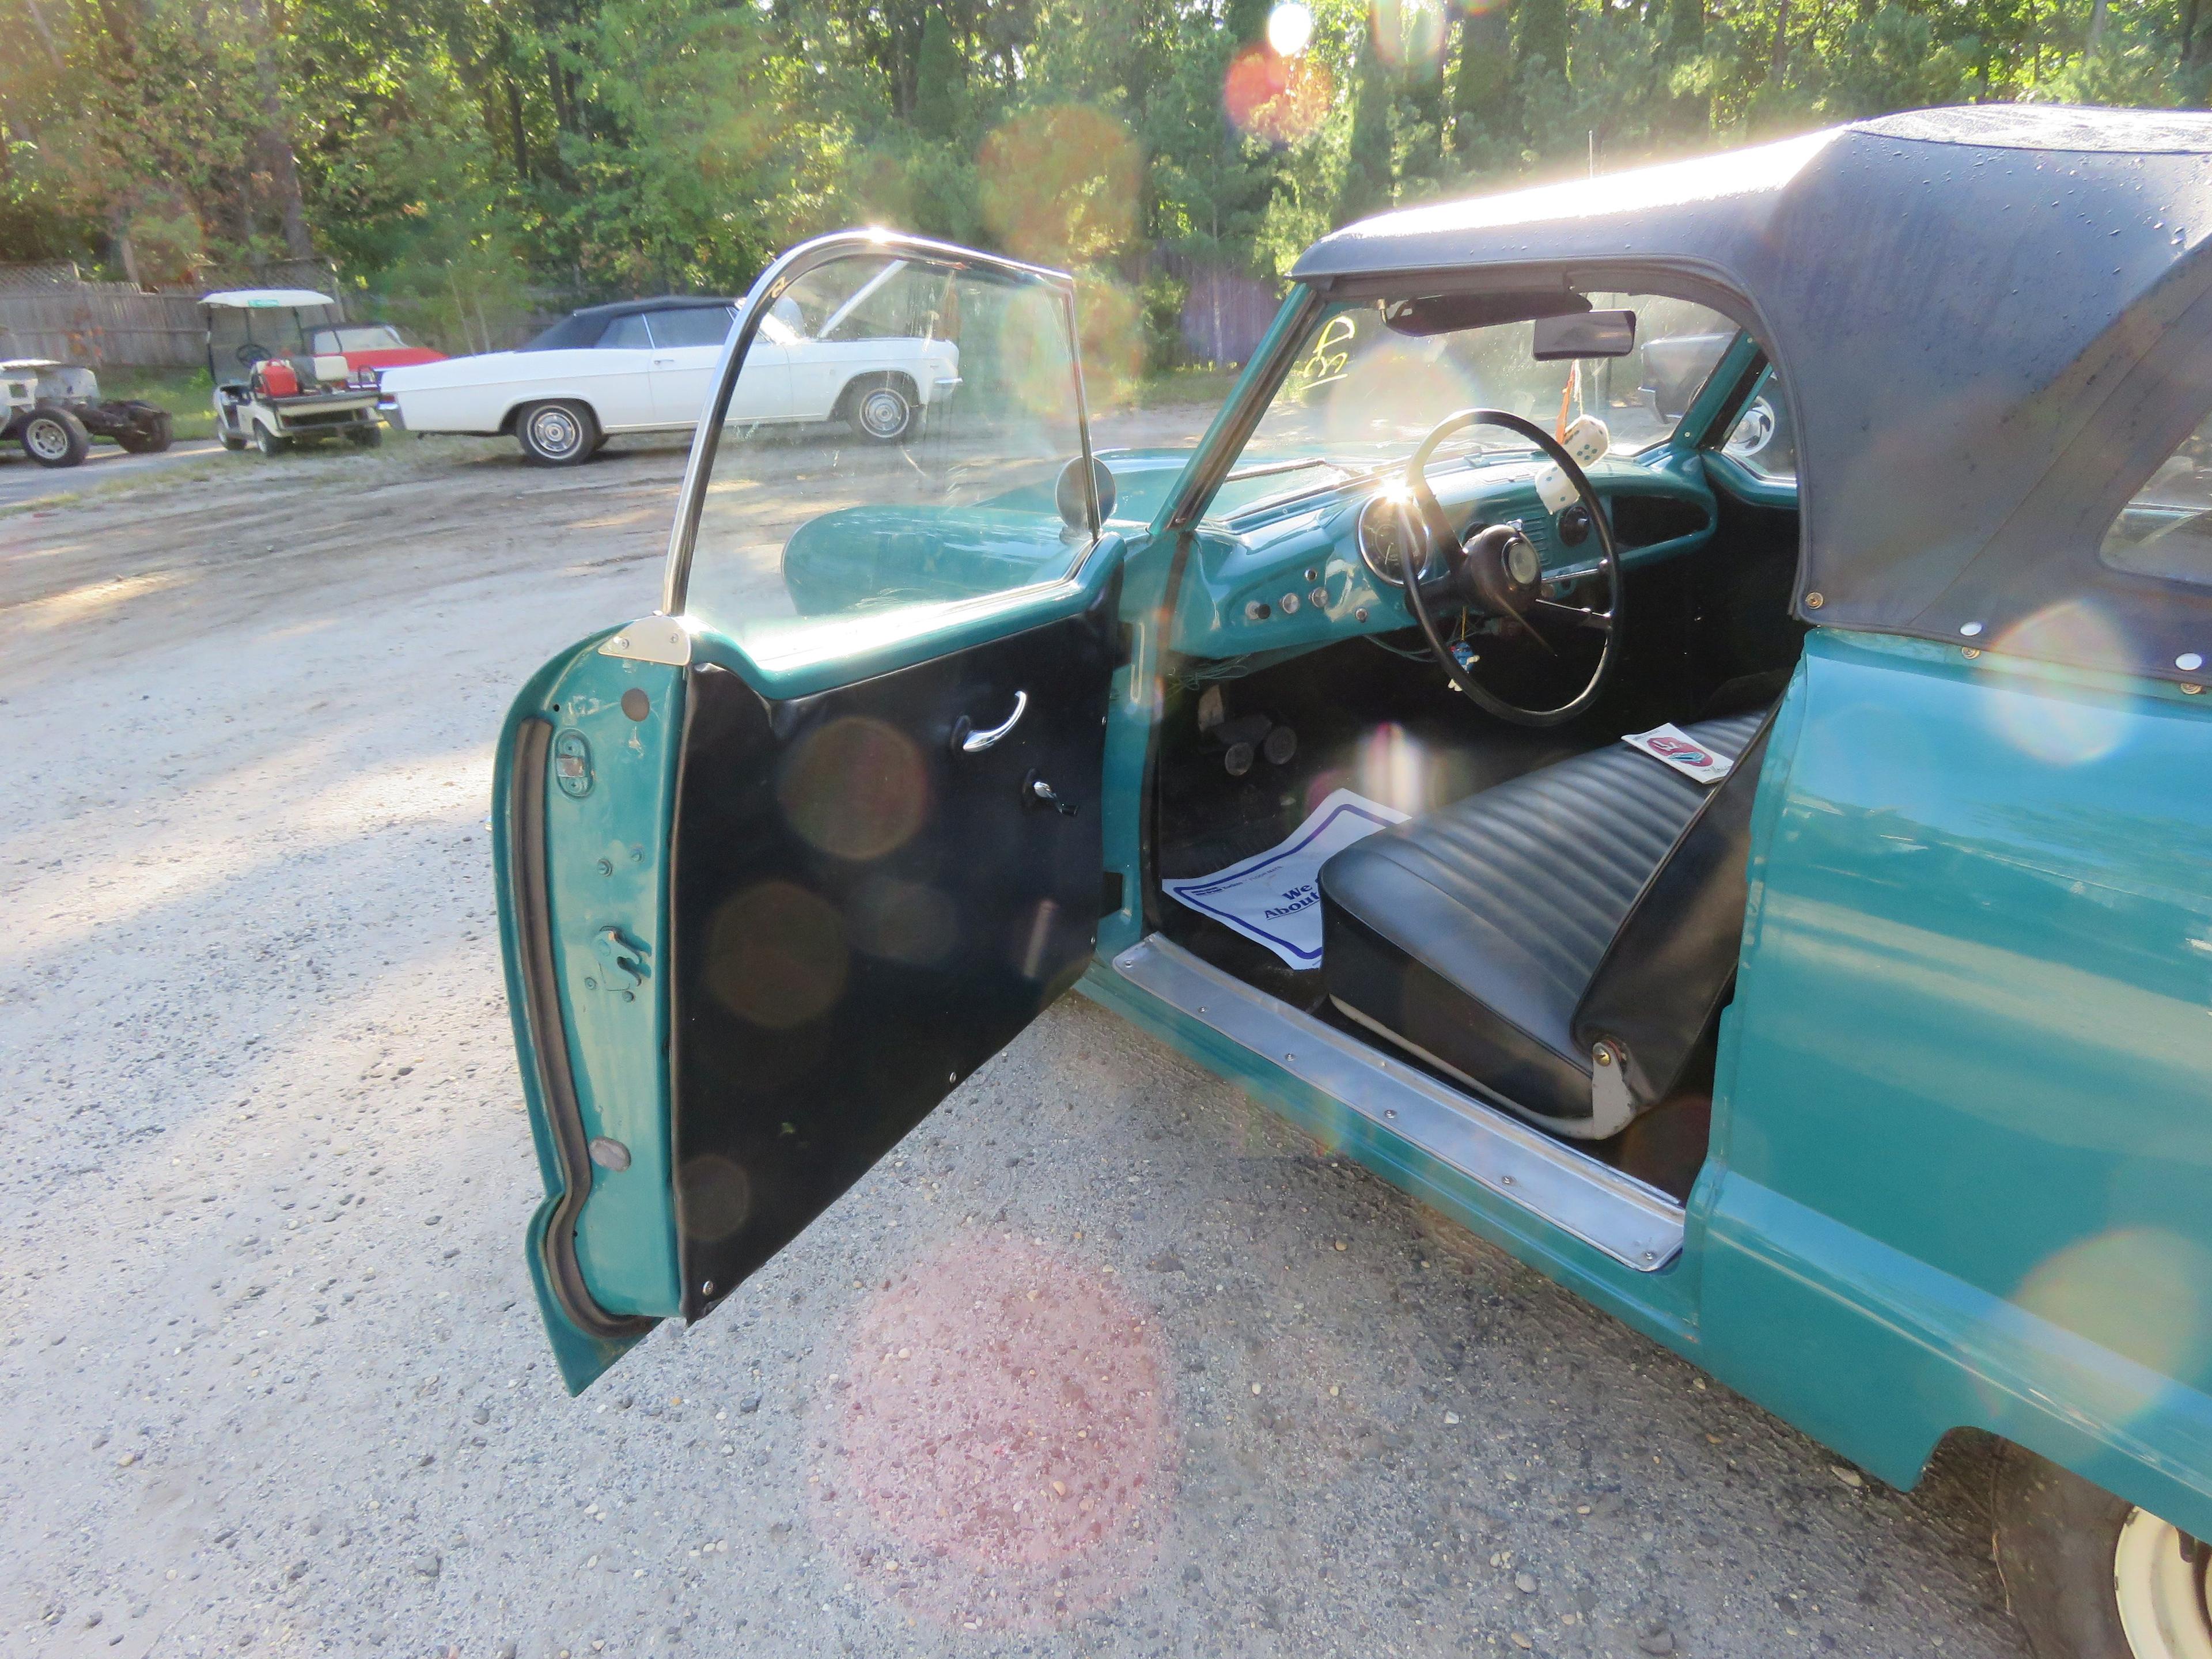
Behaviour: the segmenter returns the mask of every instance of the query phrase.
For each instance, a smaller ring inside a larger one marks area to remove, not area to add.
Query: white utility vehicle
[[[273,457],[298,443],[341,437],[360,447],[374,447],[380,440],[376,370],[353,370],[343,355],[313,353],[307,331],[343,321],[340,307],[332,297],[306,289],[244,289],[209,293],[198,301],[206,319],[208,363],[213,382],[217,437],[226,449],[238,452],[250,444]]]

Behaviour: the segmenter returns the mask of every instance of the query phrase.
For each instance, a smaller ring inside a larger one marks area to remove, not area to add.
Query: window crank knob
[[[1060,816],[1071,817],[1076,816],[1078,810],[1075,805],[1060,797],[1045,780],[1032,773],[1028,781],[1029,793],[1036,801],[1051,805]]]

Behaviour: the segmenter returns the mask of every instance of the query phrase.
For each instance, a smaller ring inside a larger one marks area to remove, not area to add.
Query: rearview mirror
[[[1629,310],[1591,311],[1577,314],[1537,319],[1533,325],[1533,356],[1539,362],[1625,357],[1633,352],[1636,343],[1636,313]]]

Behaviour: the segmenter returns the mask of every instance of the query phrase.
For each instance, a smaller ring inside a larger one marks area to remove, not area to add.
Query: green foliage
[[[1388,75],[1370,40],[1364,45],[1356,65],[1351,130],[1339,200],[1337,221],[1344,223],[1391,204],[1394,175],[1390,122],[1391,90]]]
[[[1234,283],[1273,288],[1304,245],[1337,222],[1399,203],[1613,167],[1929,103],[2029,98],[2160,106],[2203,103],[2212,71],[2210,0],[1310,0],[1310,43],[1286,59],[1267,43],[1272,0],[0,0],[0,243],[12,258],[73,257],[152,283],[313,249],[338,264],[362,313],[386,315],[453,349],[507,343],[534,318],[591,299],[674,289],[738,292],[781,246],[846,222],[884,222],[1077,267],[1115,377],[1169,368],[1188,354],[1190,307],[1218,308]]]
[[[195,368],[103,368],[99,371],[99,386],[103,398],[149,402],[171,413],[173,436],[178,440],[213,437],[214,423],[211,380],[204,367]]]
[[[925,139],[941,142],[959,135],[965,102],[966,64],[953,39],[951,27],[941,12],[932,12],[925,22],[917,58],[917,82],[914,114],[914,129]]]

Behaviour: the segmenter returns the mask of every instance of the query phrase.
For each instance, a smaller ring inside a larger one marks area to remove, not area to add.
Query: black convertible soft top
[[[667,295],[656,298],[622,301],[580,308],[517,349],[526,351],[589,348],[596,345],[610,321],[636,314],[683,309],[733,308],[741,302],[727,296],[698,295]]]
[[[2212,115],[2029,106],[1987,106],[1899,115],[1745,150],[1553,186],[1399,210],[1346,228],[1309,248],[1293,277],[1344,296],[1550,285],[1667,291],[1717,304],[1748,328],[1781,371],[1797,434],[1802,544],[1795,609],[1803,620],[1987,646],[2092,666],[2201,683],[2212,656],[2212,585],[2113,570],[2098,561],[2100,540],[2124,503],[2212,409]],[[2090,621],[2022,628],[2063,606],[2087,606]]]

